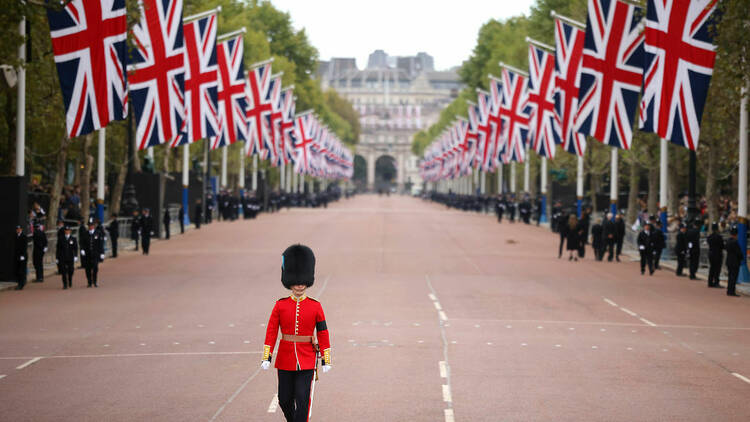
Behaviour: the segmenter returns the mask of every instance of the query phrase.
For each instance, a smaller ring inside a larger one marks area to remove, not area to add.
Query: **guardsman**
[[[683,269],[685,266],[688,249],[687,232],[687,228],[685,224],[681,223],[679,227],[679,231],[676,237],[675,253],[677,260],[676,276],[683,276]]]
[[[689,254],[689,271],[691,280],[695,280],[697,271],[699,266],[700,248],[700,239],[699,222],[695,221],[687,233],[687,237]]]
[[[275,367],[278,371],[278,401],[287,422],[301,422],[309,420],[312,398],[311,391],[317,376],[318,357],[322,357],[324,373],[331,369],[331,352],[329,334],[322,306],[318,301],[305,295],[305,290],[314,284],[315,256],[307,246],[297,244],[287,248],[282,255],[281,272],[281,280],[284,287],[291,290],[292,294],[278,300],[273,309],[267,326],[261,367],[265,370],[269,369],[279,329],[282,335],[276,358]]]
[[[23,232],[23,228],[21,225],[17,225],[15,231],[16,231],[16,235],[14,239],[14,273],[17,283],[16,290],[22,290],[26,283],[28,262],[27,257],[28,241],[27,237]]]
[[[726,263],[728,274],[728,279],[727,296],[737,296],[735,289],[741,263],[744,258],[740,247],[737,240],[738,233],[737,228],[733,226],[730,230],[730,237],[727,241],[726,246],[727,254]]]
[[[170,230],[171,216],[167,207],[165,207],[163,218],[163,221],[165,233],[165,239],[170,239]]]
[[[72,228],[68,224],[64,228],[64,235],[58,241],[58,245],[56,257],[56,261],[60,268],[62,276],[63,285],[63,289],[72,288],[72,278],[74,271],[74,266],[78,259],[78,245],[77,241],[71,234]]]
[[[139,226],[142,244],[143,254],[148,255],[149,253],[151,236],[154,236],[154,231],[153,218],[151,217],[149,208],[144,208],[143,212],[141,216]]]
[[[32,238],[33,240],[33,262],[36,274],[35,282],[43,282],[44,277],[43,258],[48,249],[48,240],[45,232],[44,231],[44,226],[40,224],[35,224]]]
[[[710,288],[720,288],[719,279],[723,258],[724,241],[722,237],[718,232],[719,227],[717,223],[713,222],[711,226],[712,233],[707,237],[707,241],[709,248],[709,261],[708,286]]]
[[[107,231],[109,232],[109,236],[111,240],[112,248],[112,258],[117,258],[117,252],[119,233],[119,223],[117,217],[114,217],[108,226]]]
[[[641,260],[640,261],[641,275],[645,274],[645,269],[648,265],[650,275],[652,275],[654,271],[653,264],[653,246],[652,225],[650,221],[645,225],[643,230],[638,234],[637,241]]]
[[[96,228],[96,223],[91,219],[88,224],[88,230],[82,234],[80,242],[80,252],[82,264],[84,268],[88,284],[87,287],[97,287],[98,263],[104,259],[104,237]]]

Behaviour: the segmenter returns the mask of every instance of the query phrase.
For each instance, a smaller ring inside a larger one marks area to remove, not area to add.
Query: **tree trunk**
[[[83,164],[83,168],[81,170],[81,208],[82,224],[86,224],[89,218],[90,204],[90,179],[94,160],[93,156],[89,155],[88,151],[93,139],[93,133],[85,135],[82,143],[81,156],[81,160]]]
[[[719,149],[715,142],[711,142],[708,146],[708,162],[706,174],[706,183],[705,192],[707,204],[707,214],[710,221],[718,221],[718,192],[716,186],[716,168],[718,164]]]
[[[658,209],[659,183],[659,168],[658,167],[654,168],[648,168],[648,189],[647,210],[649,215],[653,215],[657,213]]]
[[[626,222],[628,225],[632,225],[636,219],[639,211],[638,201],[639,183],[640,178],[639,175],[640,168],[634,160],[630,165],[629,182],[628,204],[627,207]]]
[[[70,139],[67,135],[64,135],[61,140],[60,144],[61,146],[59,154],[57,156],[56,170],[47,218],[47,227],[51,228],[55,227],[59,208],[59,204],[62,192],[62,189],[64,182],[66,160]]]
[[[110,203],[110,210],[109,215],[113,218],[119,215],[120,211],[122,196],[127,174],[127,166],[128,158],[126,153],[125,157],[124,162],[120,164],[118,174],[116,179],[115,184],[111,192]]]
[[[674,216],[679,216],[678,212],[680,205],[679,188],[678,179],[679,175],[675,164],[672,162],[668,167],[668,190],[669,199],[668,201],[669,205],[668,214]]]

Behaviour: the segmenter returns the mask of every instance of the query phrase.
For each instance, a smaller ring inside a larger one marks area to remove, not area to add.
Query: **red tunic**
[[[263,360],[270,360],[276,343],[279,327],[282,334],[304,336],[312,336],[317,330],[317,338],[324,364],[331,365],[330,344],[329,333],[326,325],[325,316],[321,304],[317,301],[304,295],[297,300],[293,295],[281,299],[276,302],[269,319],[264,345]],[[315,369],[316,352],[311,342],[294,342],[282,340],[280,341],[276,359],[275,368],[289,371]]]

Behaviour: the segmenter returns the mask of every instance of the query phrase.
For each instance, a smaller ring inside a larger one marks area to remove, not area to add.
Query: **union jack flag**
[[[282,143],[281,141],[280,156],[283,160],[283,165],[292,162],[294,157],[294,145],[296,141],[294,128],[295,102],[293,87],[287,87],[282,92],[282,110],[281,135]]]
[[[529,45],[529,70],[528,103],[531,109],[530,118],[530,129],[528,135],[529,143],[540,156],[554,159],[555,151],[555,145],[560,142],[554,129],[554,58],[551,54],[533,45]]]
[[[312,112],[308,112],[298,115],[295,119],[295,127],[297,142],[294,146],[295,150],[294,171],[299,174],[307,173],[310,171],[310,167],[312,152],[311,148],[317,137],[319,126]]]
[[[557,134],[556,141],[561,138],[563,149],[568,152],[580,156],[584,155],[586,144],[586,138],[584,134],[579,133],[574,130],[574,119],[577,113],[580,78],[580,68],[582,62],[585,32],[556,18],[555,25],[556,54],[555,59],[555,129]]]
[[[243,43],[242,36],[240,35],[217,44],[218,70],[218,108],[219,134],[212,139],[212,149],[223,147],[234,143],[238,140],[246,141],[248,139],[245,112],[247,105],[243,64]]]
[[[264,138],[268,140],[266,146],[267,154],[267,158],[271,163],[273,167],[279,164],[279,148],[281,144],[281,139],[280,126],[283,119],[281,96],[282,88],[281,74],[272,75],[268,94],[267,101],[271,106],[271,112],[265,116],[264,123],[264,128],[265,134]]]
[[[489,117],[491,113],[490,94],[482,91],[478,91],[478,101],[477,105],[478,121],[477,131],[478,147],[478,159],[480,168],[487,173],[493,169],[493,156],[494,146],[492,140],[492,131],[489,125]]]
[[[470,142],[470,147],[469,154],[470,160],[468,165],[473,168],[480,168],[481,162],[478,158],[479,150],[479,135],[478,131],[479,123],[479,114],[478,105],[469,102],[468,113],[468,123],[467,136]]]
[[[106,126],[111,121],[124,119],[127,114],[127,85],[125,67],[127,52],[126,42],[127,30],[125,0],[109,0],[95,1],[73,0],[65,5],[59,12],[47,7],[47,14],[51,35],[53,52],[64,101],[67,133],[71,138],[89,133]]]
[[[180,135],[171,143],[172,147],[188,143],[192,143],[200,139],[215,137],[219,131],[217,118],[218,100],[218,70],[216,52],[217,16],[213,14],[183,25],[185,40],[185,52],[184,56],[185,66],[185,117]]]
[[[271,73],[272,69],[270,61],[253,65],[247,76],[246,92],[249,102],[245,112],[250,138],[251,147],[248,154],[258,154],[263,160],[268,156],[267,145],[268,141],[264,135],[264,124],[263,122],[272,111],[272,105],[266,99],[268,98],[271,85]]]
[[[128,66],[129,86],[136,125],[136,142],[140,150],[172,141],[180,132],[185,115],[184,106],[184,40],[182,18],[183,0],[140,0],[141,20],[133,27],[132,32],[137,48],[132,52],[131,61]]]
[[[690,1],[666,0],[648,0],[645,35],[645,71],[639,123],[640,130],[656,133],[661,137],[692,150],[698,149],[700,123],[710,83],[716,55],[711,32],[709,28],[718,0],[694,0]]]
[[[504,164],[512,161],[521,162],[525,161],[524,140],[528,137],[529,123],[529,114],[527,82],[527,78],[522,75],[503,67],[502,77],[503,101],[500,111],[502,122],[501,138],[505,145],[504,152],[500,155]]]
[[[503,85],[501,80],[490,75],[490,104],[489,121],[491,145],[490,150],[491,160],[491,169],[495,169],[502,161],[500,157],[504,150],[505,146],[502,136],[502,119],[499,112],[503,102]]]
[[[637,109],[643,73],[643,44],[644,36],[640,30],[639,25],[642,9],[619,0],[589,0],[579,96],[579,108],[576,120],[576,130],[609,145],[629,150],[633,134],[632,129]]]

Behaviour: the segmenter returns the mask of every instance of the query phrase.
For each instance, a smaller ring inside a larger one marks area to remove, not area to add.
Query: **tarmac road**
[[[31,284],[23,291],[0,292],[0,421],[283,421],[281,410],[275,405],[276,373],[258,370],[266,320],[276,299],[288,294],[280,282],[280,253],[296,241],[311,246],[317,255],[317,281],[308,293],[323,303],[333,343],[333,369],[317,383],[312,421],[750,421],[750,299],[726,297],[725,292],[660,271],[651,277],[640,275],[637,262],[571,262],[557,258],[557,236],[542,228],[504,222],[499,226],[492,216],[458,212],[414,198],[361,196],[318,210],[287,210],[250,220],[214,223],[153,245],[149,256],[132,253],[100,264],[100,288],[88,290],[82,270],[74,275],[74,289],[63,291],[59,277],[48,277],[44,284]]]

